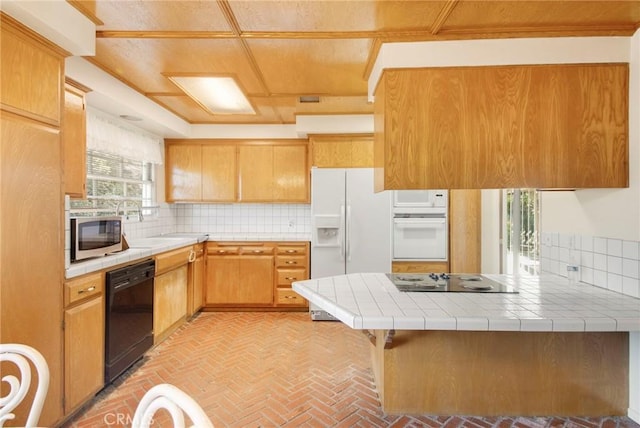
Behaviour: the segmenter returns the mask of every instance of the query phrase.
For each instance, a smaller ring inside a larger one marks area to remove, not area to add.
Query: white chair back
[[[168,384],[160,384],[155,386],[145,393],[137,408],[132,421],[132,428],[148,428],[153,425],[153,417],[157,410],[164,408],[170,413],[175,428],[185,428],[184,413],[191,419],[192,427],[203,428],[213,428],[213,425],[207,416],[201,408],[191,397],[175,386]]]
[[[0,427],[3,427],[5,422],[15,418],[14,410],[23,400],[27,394],[31,384],[31,369],[29,361],[35,366],[38,377],[38,383],[33,402],[26,421],[26,427],[36,427],[38,423],[49,385],[49,371],[47,363],[41,354],[36,350],[30,346],[19,344],[0,344],[0,362],[6,361],[14,363],[18,368],[20,372],[20,379],[12,375],[7,375],[2,377],[2,382],[7,382],[10,386],[10,390],[7,396],[0,397]]]

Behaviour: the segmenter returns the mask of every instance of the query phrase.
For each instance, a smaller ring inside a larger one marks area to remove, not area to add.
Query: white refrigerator
[[[369,272],[391,272],[391,230],[392,192],[387,191],[374,193],[373,168],[349,168],[345,169],[323,168],[313,168],[311,172],[311,219],[312,225],[311,260],[310,277],[313,279],[350,273]],[[310,308],[311,318],[315,320],[331,320],[335,318],[311,304]]]

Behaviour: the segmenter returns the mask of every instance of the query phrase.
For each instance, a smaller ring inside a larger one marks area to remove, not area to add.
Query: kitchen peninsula
[[[392,413],[468,414],[487,415],[624,415],[629,405],[629,331],[640,331],[640,300],[586,284],[571,285],[564,277],[550,276],[516,278],[504,275],[487,275],[490,279],[518,289],[518,294],[433,292],[401,293],[385,275],[372,273],[344,275],[292,283],[294,290],[350,327],[361,330],[370,338],[374,372],[384,411]]]

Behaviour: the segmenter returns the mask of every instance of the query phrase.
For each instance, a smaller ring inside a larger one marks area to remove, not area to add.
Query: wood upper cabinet
[[[239,179],[239,200],[244,202],[273,201],[274,182],[273,177],[274,172],[273,157],[273,147],[270,145],[248,145],[238,147]]]
[[[65,98],[62,127],[62,136],[64,155],[64,192],[74,198],[78,198],[82,199],[86,198],[86,125],[85,94],[87,90],[74,82],[68,81],[65,85]]]
[[[269,145],[241,145],[238,149],[240,190],[239,200],[247,202],[309,202],[309,177],[307,144],[285,144]]]
[[[310,137],[311,148],[312,152],[312,165],[321,168],[344,168],[367,167],[373,167],[373,135],[356,136],[348,135],[315,135]]]
[[[166,201],[206,202],[309,202],[309,192],[308,146],[306,142],[284,142],[216,141],[185,142],[185,140],[166,140]]]
[[[308,152],[308,146],[306,145],[281,145],[273,146],[273,200],[287,202],[308,202],[310,199],[309,191],[310,187],[309,183]]]
[[[421,69],[385,70],[376,92],[374,108],[376,189],[468,189],[491,188],[563,188],[628,187],[628,64],[567,64],[558,65],[425,68]]]
[[[233,145],[202,145],[202,171],[201,175],[202,183],[202,200],[207,201],[221,201],[219,202],[234,201],[237,199],[237,172],[236,147]]]
[[[165,170],[166,188],[166,198],[168,202],[179,201],[202,201],[202,150],[200,144],[168,144],[166,148]]]
[[[55,126],[60,125],[63,84],[63,56],[47,41],[8,16],[2,14],[2,61],[0,61],[0,89],[3,109],[36,120]]]

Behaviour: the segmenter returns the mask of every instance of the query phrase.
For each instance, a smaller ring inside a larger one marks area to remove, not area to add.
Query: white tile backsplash
[[[583,235],[564,234],[555,232],[544,232],[541,237],[541,271],[567,277],[567,264],[578,264],[580,281],[634,297],[640,297],[640,242],[633,241]]]
[[[311,222],[310,205],[306,204],[177,204],[170,207],[175,217],[176,233],[192,233],[207,232],[213,234],[291,234],[305,236],[311,235]]]

